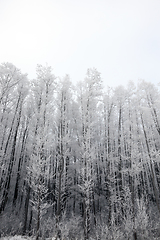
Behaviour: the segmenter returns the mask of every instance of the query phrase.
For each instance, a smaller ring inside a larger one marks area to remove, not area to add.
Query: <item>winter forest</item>
[[[104,89],[100,74],[95,68],[88,69],[83,81],[73,85],[68,75],[62,78],[55,76],[54,72],[50,66],[37,65],[36,71],[37,75],[36,79],[31,80],[11,63],[2,63],[0,67],[0,237],[19,235],[34,239],[89,240],[121,240],[160,239],[160,107],[160,93],[158,87],[149,82],[141,81],[136,85],[130,81],[127,87],[120,86]]]

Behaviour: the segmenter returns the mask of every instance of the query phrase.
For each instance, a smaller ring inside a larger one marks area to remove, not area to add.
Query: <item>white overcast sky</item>
[[[95,67],[100,72],[104,83],[110,86],[125,85],[130,80],[137,82],[138,79],[143,79],[157,84],[160,80],[160,0],[0,0],[0,63],[5,62],[11,62],[24,73],[28,73],[29,78],[33,78],[36,76],[35,71],[37,64],[47,64],[53,67],[53,71],[56,76],[62,77],[66,74],[69,74],[72,81],[75,82],[84,79],[88,67]]]

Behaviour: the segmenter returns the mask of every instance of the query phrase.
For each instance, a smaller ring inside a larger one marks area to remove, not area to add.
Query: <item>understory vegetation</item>
[[[160,93],[158,87],[149,82],[141,81],[135,86],[133,82],[129,82],[127,87],[120,86],[104,89],[100,74],[95,68],[87,70],[86,76],[83,81],[73,85],[68,75],[62,78],[56,77],[51,67],[37,65],[37,78],[31,80],[11,63],[2,63],[0,67],[0,237],[5,240],[9,236],[18,236],[14,239],[23,239],[17,235],[25,236],[25,239],[32,239],[91,240],[121,240],[160,239],[160,108]]]

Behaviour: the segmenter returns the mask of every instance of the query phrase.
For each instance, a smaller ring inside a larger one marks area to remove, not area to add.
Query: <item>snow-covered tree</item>
[[[96,130],[95,132],[96,126],[96,113],[101,96],[102,92],[101,93],[102,88],[100,74],[96,69],[88,69],[85,80],[79,84],[79,90],[78,88],[79,93],[78,98],[80,108],[81,120],[81,130],[80,147],[79,149],[80,153],[80,157],[79,161],[81,162],[79,171],[80,177],[80,190],[82,194],[83,202],[83,216],[84,222],[83,220],[84,230],[84,237],[86,240],[89,239],[90,228],[91,220],[91,207],[94,202],[94,192],[93,194],[95,167],[95,142],[96,134],[95,136]]]

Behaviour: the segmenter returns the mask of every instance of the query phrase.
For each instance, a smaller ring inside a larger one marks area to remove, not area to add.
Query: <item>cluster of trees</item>
[[[96,69],[88,69],[85,79],[74,86],[67,75],[62,79],[56,78],[49,66],[37,65],[37,78],[32,81],[11,63],[2,63],[0,67],[0,234],[23,234],[36,235],[36,240],[42,237],[50,237],[70,239],[138,239],[139,234],[154,239],[154,235],[159,233],[160,196],[159,192],[160,182],[160,94],[158,88],[152,84],[141,80],[136,87],[131,81],[126,88],[120,86],[113,89],[109,88],[104,91],[100,75]]]

